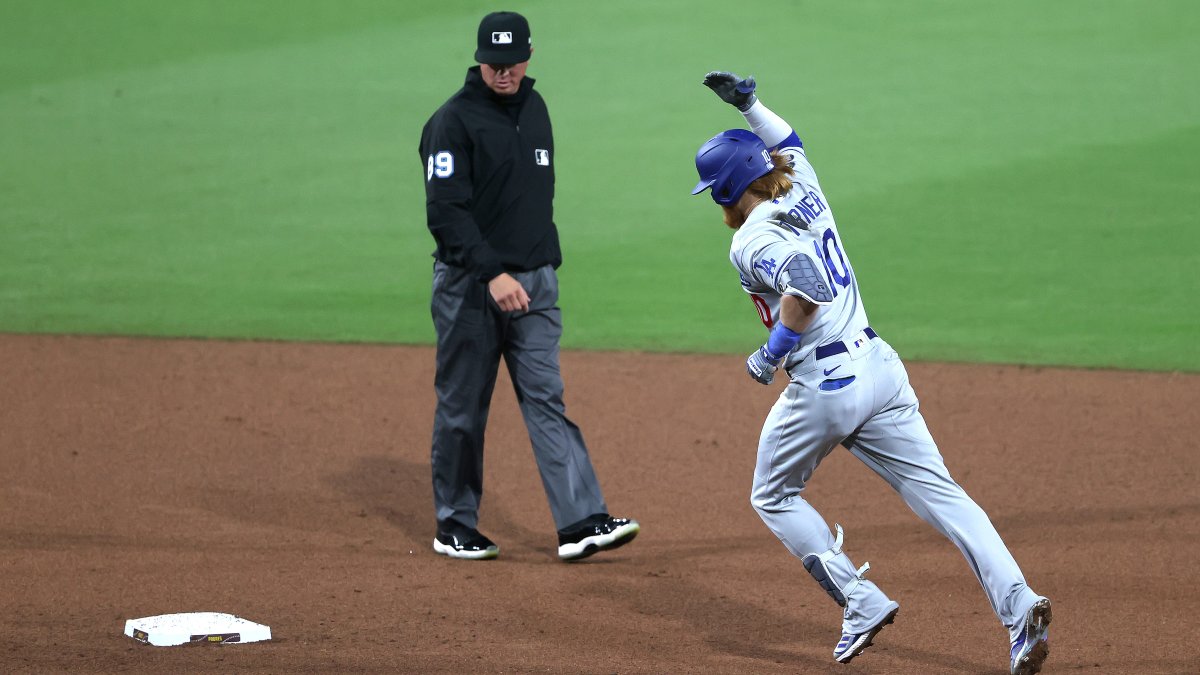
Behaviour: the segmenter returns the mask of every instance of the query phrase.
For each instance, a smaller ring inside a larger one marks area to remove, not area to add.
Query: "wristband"
[[[803,333],[793,331],[783,324],[779,322],[772,330],[765,346],[767,350],[774,359],[780,359],[793,349],[802,340]]]

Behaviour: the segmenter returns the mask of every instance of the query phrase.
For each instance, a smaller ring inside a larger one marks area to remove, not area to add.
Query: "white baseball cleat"
[[[875,625],[860,633],[843,633],[833,653],[836,661],[843,663],[847,663],[871,646],[873,638],[886,626],[892,624],[899,610],[899,604],[892,602],[893,608]]]
[[[1051,604],[1049,599],[1042,597],[1027,611],[1021,627],[1021,631],[1016,640],[1012,642],[1010,653],[1010,675],[1032,675],[1040,672],[1049,653],[1048,630],[1052,619]]]

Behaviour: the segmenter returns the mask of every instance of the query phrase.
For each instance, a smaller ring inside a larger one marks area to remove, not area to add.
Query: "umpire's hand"
[[[488,284],[489,292],[496,303],[504,311],[527,311],[529,307],[530,297],[519,281],[507,273],[503,273],[492,279]]]

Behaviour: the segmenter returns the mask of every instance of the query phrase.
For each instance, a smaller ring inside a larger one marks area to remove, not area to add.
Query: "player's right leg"
[[[845,441],[850,451],[887,481],[915,513],[952,541],[959,549],[982,586],[996,615],[1009,630],[1012,640],[1020,630],[1026,614],[1040,598],[1027,584],[1019,567],[985,512],[951,476],[918,408],[918,403],[902,363],[889,346],[882,345],[875,352],[880,411]],[[894,387],[883,386],[886,377],[892,377]]]

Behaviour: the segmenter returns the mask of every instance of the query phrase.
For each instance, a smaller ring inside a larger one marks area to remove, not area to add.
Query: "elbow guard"
[[[800,296],[817,305],[826,305],[831,303],[834,298],[831,290],[817,266],[807,255],[797,254],[787,260],[781,268],[776,279],[776,289],[780,294]]]

